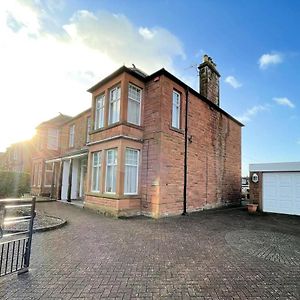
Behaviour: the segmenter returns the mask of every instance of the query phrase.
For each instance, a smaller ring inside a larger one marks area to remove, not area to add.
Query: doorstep
[[[84,201],[79,199],[74,199],[76,200],[71,200],[70,202],[66,200],[57,200],[57,202],[64,203],[64,204],[73,205],[77,207],[82,208],[84,207]]]

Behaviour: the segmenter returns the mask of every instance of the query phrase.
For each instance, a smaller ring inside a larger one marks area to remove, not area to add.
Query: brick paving
[[[156,220],[141,217],[129,219],[114,219],[97,215],[91,212],[60,203],[39,203],[37,208],[49,214],[59,216],[69,221],[68,225],[58,230],[34,234],[31,271],[19,277],[14,274],[0,279],[0,299],[218,299],[300,299],[300,266],[296,263],[289,263],[290,260],[299,261],[300,251],[300,217],[295,217],[270,215],[250,216],[246,211],[234,210],[202,212],[185,217],[181,216]],[[282,250],[276,250],[276,242],[272,242],[272,247],[284,257],[288,260],[269,260],[267,255],[256,255],[255,251],[245,251],[247,240],[249,248],[254,243],[257,250],[258,244],[269,249],[270,241],[277,241]],[[243,232],[251,237],[241,242]],[[289,249],[284,256],[284,249]],[[232,238],[239,235],[238,239]]]

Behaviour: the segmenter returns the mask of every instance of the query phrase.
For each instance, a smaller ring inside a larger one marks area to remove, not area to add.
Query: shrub
[[[0,200],[1,198],[14,197],[19,197],[26,193],[30,192],[30,174],[26,173],[12,172],[4,171],[0,171]]]

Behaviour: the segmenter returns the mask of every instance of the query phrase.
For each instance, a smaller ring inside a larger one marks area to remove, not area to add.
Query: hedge
[[[25,194],[30,192],[30,174],[26,173],[12,172],[4,171],[0,171],[0,200],[1,198],[14,197],[19,197]]]

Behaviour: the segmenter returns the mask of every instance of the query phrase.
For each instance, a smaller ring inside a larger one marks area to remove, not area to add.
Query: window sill
[[[139,195],[118,195],[110,193],[87,192],[86,194],[87,196],[91,196],[105,198],[119,200],[131,198],[133,199],[140,198],[142,197]]]
[[[180,129],[170,126],[169,129],[178,133],[183,134],[184,134],[184,130],[182,129]]]
[[[111,129],[112,128],[122,125],[123,125],[134,128],[141,130],[144,130],[144,127],[140,125],[133,124],[126,121],[122,121],[124,122],[119,122],[111,124],[107,126],[95,129],[90,132],[90,134],[92,134],[100,132]]]

